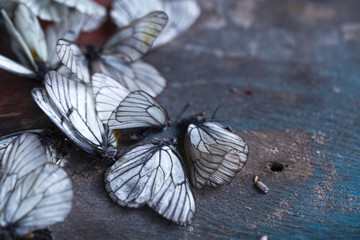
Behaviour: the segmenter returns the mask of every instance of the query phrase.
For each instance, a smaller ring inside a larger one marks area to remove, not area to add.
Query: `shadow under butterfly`
[[[65,37],[69,39],[75,40],[78,36],[83,26],[86,22],[88,17],[82,14],[69,11],[66,19],[63,23],[51,24],[47,27],[45,34],[36,16],[23,4],[19,4],[15,7],[12,21],[10,18],[5,10],[6,9],[1,9],[1,14],[4,21],[4,24],[11,38],[11,47],[20,63],[12,60],[0,54],[0,68],[15,74],[35,79],[42,81],[44,76],[49,70],[53,70],[58,68],[60,63],[55,50],[56,41],[61,37]]]
[[[162,92],[166,84],[165,80],[155,68],[149,64],[138,60],[149,51],[154,41],[163,29],[167,23],[168,19],[167,15],[163,12],[152,12],[141,18],[120,29],[108,39],[107,39],[103,45],[98,48],[89,45],[86,49],[83,49],[75,42],[64,39],[60,39],[57,43],[56,51],[62,63],[82,81],[87,83],[91,81],[92,74],[97,73],[103,73],[113,78],[131,91],[142,90],[155,97]]]
[[[51,239],[51,234],[47,231],[42,229],[59,222],[63,222],[71,210],[73,193],[71,181],[66,172],[62,168],[55,164],[49,159],[44,146],[41,142],[38,133],[27,132],[16,136],[12,136],[0,139],[0,228],[0,238],[5,240],[22,238],[31,239]]]
[[[112,4],[112,9],[110,13],[111,17],[116,25],[119,27],[124,27],[139,17],[153,11],[165,11],[169,17],[168,23],[160,35],[155,41],[153,46],[156,47],[166,44],[187,30],[196,21],[200,14],[201,10],[196,0],[114,0]]]

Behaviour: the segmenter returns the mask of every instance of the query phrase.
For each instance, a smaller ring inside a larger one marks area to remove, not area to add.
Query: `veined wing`
[[[106,188],[112,199],[122,206],[135,207],[139,207],[146,204],[152,208],[158,213],[164,217],[178,224],[184,225],[188,224],[192,221],[195,211],[195,203],[193,195],[181,162],[175,149],[169,146],[160,146],[152,144],[147,144],[135,148],[126,154],[115,163],[112,167],[108,169],[105,175]]]
[[[39,88],[35,88],[32,92],[32,96],[35,101],[39,106],[57,126],[66,136],[78,146],[85,151],[93,155],[95,154],[96,146],[88,142],[74,127],[69,121],[68,119],[63,117],[54,104],[50,99],[45,89]]]
[[[124,61],[129,62],[134,62],[143,56],[151,47],[153,43],[156,38],[160,33],[165,26],[168,20],[166,13],[158,11],[149,13],[149,14],[133,22],[129,25],[121,29],[106,41],[105,45],[102,48],[101,54],[105,55],[109,55],[116,56]]]
[[[60,151],[59,147],[60,141],[57,139],[52,138],[51,134],[49,131],[41,129],[31,129],[33,130],[28,130],[17,132],[7,135],[0,137],[0,159],[2,155],[2,154],[7,146],[15,139],[19,137],[21,135],[26,133],[31,134],[36,136],[42,144],[45,149],[48,161],[54,163],[58,165],[63,166],[65,165],[67,161],[66,157],[62,151],[62,145]]]
[[[50,65],[54,65],[59,63],[59,58],[57,55],[56,49],[57,41],[62,38],[71,41],[75,41],[78,37],[82,30],[82,29],[88,20],[88,16],[78,12],[74,10],[69,10],[64,20],[60,22],[49,25],[46,30],[46,37],[48,49],[48,57]]]
[[[184,32],[196,21],[200,14],[200,8],[196,0],[122,0],[115,0],[113,3],[113,9],[110,14],[113,20],[119,28],[128,25],[131,21],[152,11],[163,11],[167,13],[169,17],[169,21],[167,25],[159,36],[154,42],[153,47],[156,47],[167,43]]]
[[[64,133],[84,150],[92,154],[97,149],[103,150],[103,148],[107,143],[107,136],[103,125],[97,116],[93,96],[91,91],[85,84],[71,80],[54,71],[50,71],[45,77],[45,87],[49,97],[47,98],[46,92],[42,91],[38,89],[33,92],[33,96],[37,103],[45,112],[55,124],[57,124]],[[92,146],[89,149],[88,145]]]
[[[201,10],[196,0],[162,0],[163,2],[165,12],[169,12],[170,16],[168,26],[164,30],[164,34],[161,34],[159,38],[155,43],[157,46],[165,44],[169,42],[176,37],[182,34],[186,31],[193,25],[200,15]]]
[[[27,60],[35,70],[36,72],[37,70],[37,66],[31,52],[30,53],[30,49],[27,45],[25,41],[12,22],[8,16],[4,9],[3,10],[2,8],[1,13],[5,21],[4,22],[8,32],[14,41],[11,43],[14,45],[23,53],[20,53],[25,55]]]
[[[1,213],[2,217],[6,223],[14,224],[16,227],[15,231],[17,235],[25,235],[35,230],[44,228],[48,226],[65,220],[71,209],[73,193],[70,179],[64,170],[60,167],[51,163],[46,163],[25,176],[21,179],[17,181],[15,188],[10,193],[10,195]],[[6,179],[3,185],[7,185],[10,179]]]
[[[52,1],[57,2],[65,5],[69,7],[74,8],[80,12],[86,14],[90,16],[94,16],[105,17],[106,15],[106,10],[103,6],[99,4],[94,1],[90,0],[79,0],[75,1],[71,0],[54,0]]]
[[[111,115],[108,122],[109,129],[114,130],[128,129],[149,128],[151,127],[156,128],[162,128],[166,126],[168,119],[168,115],[165,109],[152,97],[144,91],[134,91],[129,94],[119,105],[114,111]]]
[[[187,133],[185,139],[185,146],[187,157],[187,164],[190,171],[190,179],[193,185],[197,188],[203,188],[205,185],[215,187],[229,183],[242,168],[247,161],[248,147],[245,141],[240,137],[227,130],[220,124],[213,122],[205,122],[200,125],[192,124],[188,125]]]
[[[113,79],[104,74],[97,73],[92,76],[91,84],[93,92],[95,99],[96,109],[99,117],[101,121],[105,124],[107,124],[111,114],[119,105],[123,100],[130,92],[129,90],[124,87],[119,83]]]
[[[34,60],[37,61],[47,62],[48,58],[47,51],[47,44],[44,33],[37,18],[33,14],[25,5],[19,4],[15,10],[14,17],[14,25],[17,30],[24,40],[29,49]]]
[[[44,20],[49,21],[61,22],[68,20],[65,18],[69,17],[69,13],[71,14],[75,14],[74,12],[75,8],[77,12],[87,15],[89,19],[84,26],[84,31],[91,31],[96,29],[105,19],[106,15],[106,11],[104,7],[90,0],[79,0],[75,1],[63,0],[44,0],[40,1],[36,0],[16,0],[21,2],[27,6],[35,15]]]
[[[75,73],[77,77],[81,80],[85,82],[90,82],[90,74],[88,66],[88,61],[79,46],[74,42],[68,41],[69,40],[60,39],[57,43],[56,48],[57,54],[63,64],[70,69],[71,72]]]
[[[33,71],[23,66],[12,60],[1,55],[0,56],[0,68],[1,68],[12,73],[17,74],[23,76],[30,77],[34,77],[37,75]]]
[[[57,222],[63,221],[70,211],[71,207],[72,191],[72,183],[64,170],[52,163],[48,163],[44,148],[36,135],[30,133],[26,133],[21,135],[14,140],[7,146],[1,159],[0,206],[0,223],[3,228],[10,225],[15,226],[15,233],[18,235],[23,235],[38,229],[46,227]]]
[[[55,2],[60,3],[67,6],[67,7],[74,8],[78,11],[89,16],[89,19],[84,26],[84,31],[92,31],[99,27],[106,19],[106,10],[102,5],[98,4],[94,1],[90,0],[75,0],[77,1],[69,0],[52,0]]]
[[[139,60],[133,63],[126,63],[117,57],[108,55],[100,57],[102,58],[92,63],[92,68],[94,72],[100,72],[110,76],[110,77],[114,79],[131,91],[141,90],[146,92],[152,96],[155,97],[161,93],[164,89],[166,84],[166,80],[161,75],[154,67],[149,64]]]
[[[8,140],[10,140],[10,143],[6,143],[6,141],[2,141],[2,143],[7,145],[3,150],[1,161],[1,184],[8,178],[21,178],[30,172],[49,161],[46,157],[45,150],[36,135],[29,133],[25,133]]]
[[[53,21],[58,22],[62,20],[66,15],[67,11],[67,7],[63,5],[52,0],[41,0],[43,1],[35,0],[16,0],[26,5],[35,15],[44,20],[49,21]]]

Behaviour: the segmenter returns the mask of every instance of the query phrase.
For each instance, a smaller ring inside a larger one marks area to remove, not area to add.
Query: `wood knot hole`
[[[266,164],[267,168],[272,171],[275,172],[282,172],[284,168],[284,164],[283,164],[279,162],[270,162]]]

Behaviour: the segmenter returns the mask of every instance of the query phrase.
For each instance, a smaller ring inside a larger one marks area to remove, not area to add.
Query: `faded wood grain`
[[[220,104],[216,118],[231,127],[248,141],[250,149],[249,161],[244,168],[229,185],[218,189],[195,190],[197,212],[193,224],[185,228],[171,224],[146,207],[139,209],[128,209],[117,206],[108,196],[104,188],[103,175],[108,163],[89,164],[94,161],[80,151],[71,151],[71,161],[66,167],[73,180],[75,196],[73,209],[66,222],[50,227],[56,239],[258,239],[266,234],[271,239],[360,239],[360,110],[360,16],[358,12],[360,5],[358,1],[313,1],[278,0],[270,1],[252,0],[230,1],[201,0],[203,13],[193,28],[184,35],[168,45],[151,52],[145,59],[162,72],[168,81],[166,91],[158,98],[174,120],[183,106],[189,102],[195,103],[189,114],[207,109],[210,114]],[[49,121],[31,99],[30,92],[38,83],[0,71],[0,131],[2,135],[15,131],[48,126]],[[262,194],[253,186],[253,178],[256,174],[270,189],[269,194]],[[271,171],[267,164],[273,162],[284,164],[282,172]],[[8,48],[2,44],[0,54]]]

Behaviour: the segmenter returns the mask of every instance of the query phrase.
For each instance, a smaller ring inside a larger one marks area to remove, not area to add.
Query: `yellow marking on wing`
[[[121,138],[121,134],[120,130],[113,130],[113,133],[116,139],[116,146],[114,147],[117,147],[120,139]]]
[[[157,25],[153,24],[150,29],[149,27],[148,29],[144,32],[148,34],[143,40],[145,43],[149,45],[150,43],[153,39],[154,38],[148,35],[156,36],[158,34]],[[148,47],[144,44],[143,44],[139,47],[144,48]]]
[[[33,233],[28,233],[28,234],[21,236],[21,238],[26,239],[31,239],[35,237],[35,234]]]
[[[39,59],[39,55],[37,53],[34,48],[30,48],[30,50],[31,54],[35,61]]]

